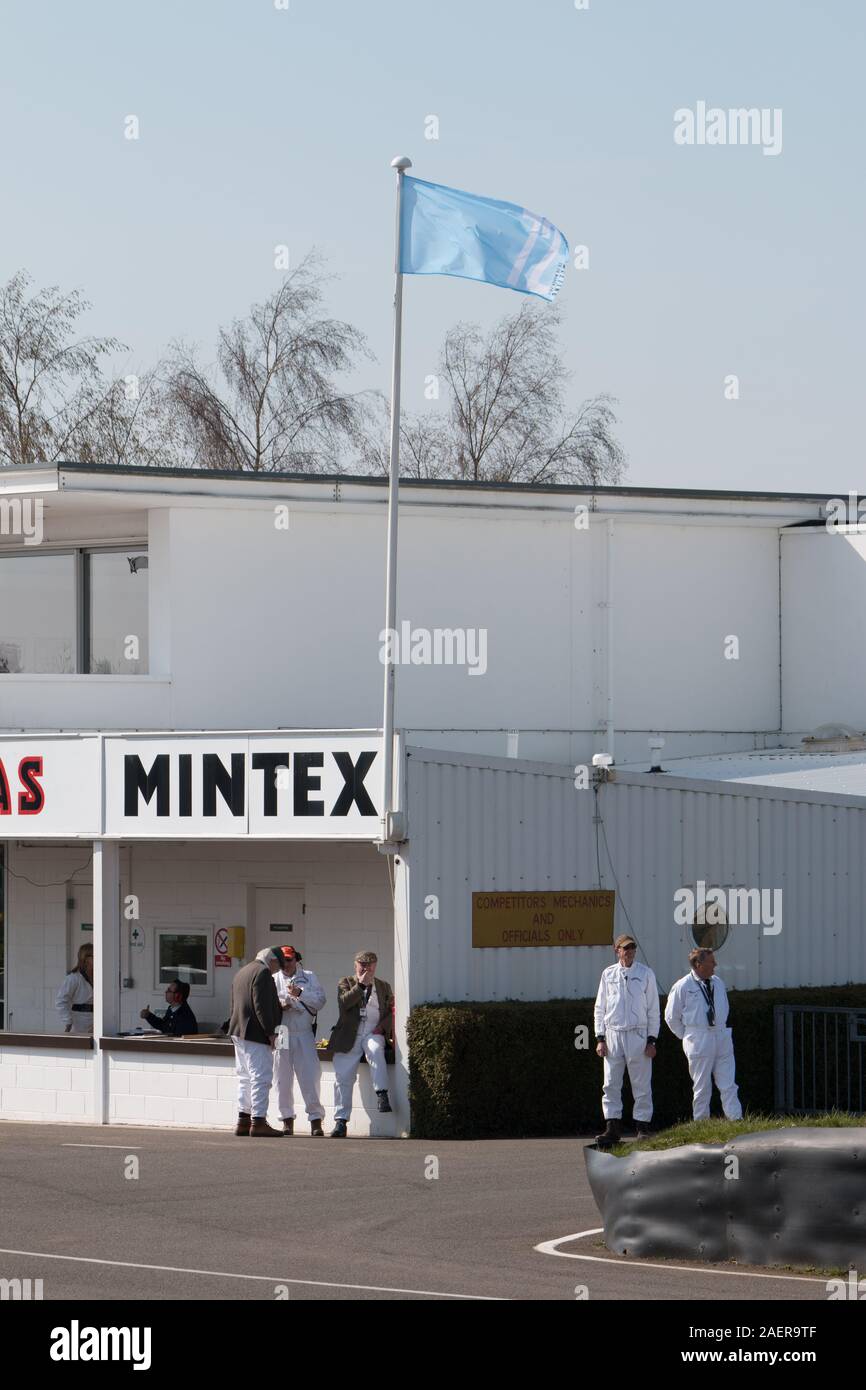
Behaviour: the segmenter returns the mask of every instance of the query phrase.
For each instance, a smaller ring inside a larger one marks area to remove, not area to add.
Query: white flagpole
[[[406,170],[412,167],[412,162],[406,155],[391,160],[391,167],[397,170],[395,262],[394,329],[391,396],[391,414],[385,628],[386,652],[384,684],[383,737],[383,840],[389,839],[393,791],[393,767],[395,668],[392,636],[396,630],[397,547],[398,531],[400,402],[402,325],[401,223],[403,177]]]

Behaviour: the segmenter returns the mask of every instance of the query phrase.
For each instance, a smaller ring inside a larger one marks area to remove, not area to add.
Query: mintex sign
[[[379,833],[380,760],[378,740],[369,734],[306,734],[300,735],[120,736],[44,739],[0,744],[0,816],[9,816],[0,833],[31,836],[100,834],[122,838],[254,836],[258,838],[333,838],[376,839]]]

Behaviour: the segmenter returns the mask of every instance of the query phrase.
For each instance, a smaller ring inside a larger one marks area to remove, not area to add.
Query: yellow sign
[[[565,890],[561,892],[477,892],[472,894],[472,947],[548,947],[613,945],[615,892],[607,890]]]

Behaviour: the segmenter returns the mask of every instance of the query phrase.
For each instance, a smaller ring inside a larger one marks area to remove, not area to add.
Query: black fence
[[[866,1009],[818,1007],[803,1005],[775,1005],[774,1010],[774,1083],[775,1108],[778,1113],[815,1114],[835,1109],[862,1113],[866,1099]]]

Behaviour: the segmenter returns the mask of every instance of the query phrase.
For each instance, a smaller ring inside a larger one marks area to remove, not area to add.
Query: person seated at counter
[[[140,1017],[145,1020],[154,1028],[167,1035],[176,1036],[198,1033],[197,1019],[187,1001],[190,991],[189,984],[175,979],[166,987],[165,996],[168,1007],[164,1015],[161,1019],[146,1008],[141,1011]]]

